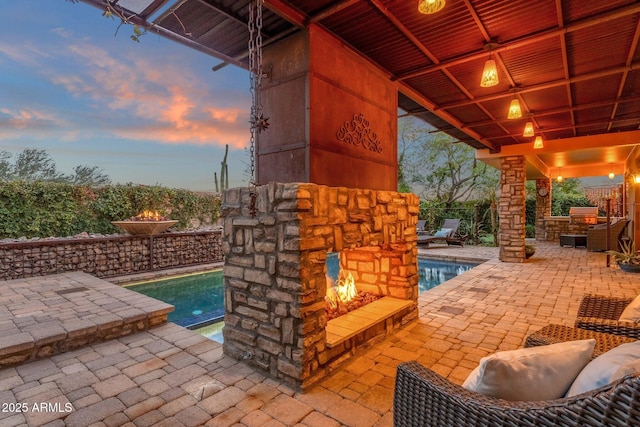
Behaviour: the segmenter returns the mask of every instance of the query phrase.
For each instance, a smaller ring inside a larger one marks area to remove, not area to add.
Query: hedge
[[[160,186],[148,186],[129,184],[119,184],[95,188],[43,181],[0,181],[0,238],[66,237],[85,232],[92,234],[110,234],[122,232],[119,228],[112,225],[111,221],[123,220],[136,215],[145,210],[157,211],[162,215],[178,221],[173,230],[182,230],[215,224],[220,216],[220,195],[202,194],[180,189],[173,189]]]

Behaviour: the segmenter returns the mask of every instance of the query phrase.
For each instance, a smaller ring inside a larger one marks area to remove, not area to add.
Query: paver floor
[[[221,345],[176,325],[168,324],[143,332],[59,354],[42,360],[0,370],[0,426],[201,426],[392,426],[392,401],[396,367],[399,362],[415,359],[457,383],[461,383],[482,357],[499,350],[520,348],[527,334],[549,323],[572,324],[582,295],[589,292],[633,297],[640,292],[640,276],[621,272],[617,266],[605,267],[605,254],[588,252],[584,249],[561,248],[556,244],[536,243],[537,251],[534,257],[522,264],[508,264],[497,261],[497,248],[451,247],[433,245],[420,251],[425,255],[464,258],[481,257],[489,261],[421,295],[419,299],[419,318],[386,339],[359,352],[357,356],[308,392],[299,393],[237,361],[223,355]]]

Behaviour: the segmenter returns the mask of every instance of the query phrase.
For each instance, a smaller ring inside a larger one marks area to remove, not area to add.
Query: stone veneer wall
[[[524,245],[526,216],[525,193],[526,172],[524,156],[509,156],[501,158],[501,186],[498,210],[500,222],[500,246],[499,257],[502,262],[524,262],[525,256]]]
[[[32,241],[0,243],[0,280],[5,280],[38,276],[74,271],[82,271],[98,277],[109,277],[184,266],[219,262],[223,261],[221,237],[221,230],[177,233],[165,233],[152,236],[132,236],[128,235],[63,239],[41,239]]]
[[[536,240],[546,240],[547,236],[544,218],[551,215],[551,211],[552,189],[551,180],[547,178],[536,179],[536,196],[535,219],[535,236]],[[545,189],[547,193],[545,197],[541,197],[538,193],[541,189]]]
[[[238,188],[227,190],[223,196],[225,303],[224,352],[232,357],[244,360],[267,373],[297,388],[304,389],[325,376],[354,351],[346,347],[340,355],[326,346],[326,330],[327,318],[324,298],[326,294],[326,252],[369,247],[374,247],[368,255],[390,251],[402,254],[391,259],[400,261],[382,261],[389,269],[385,287],[387,293],[418,301],[418,284],[416,223],[419,209],[419,198],[413,194],[323,186],[307,183],[271,183],[257,188],[256,217],[249,213],[250,189]],[[413,318],[418,311],[414,303]]]

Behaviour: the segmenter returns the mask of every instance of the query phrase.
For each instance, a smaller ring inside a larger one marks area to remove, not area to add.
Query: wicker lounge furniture
[[[623,311],[633,300],[633,298],[623,298],[617,297],[588,294],[583,297],[579,308],[575,325],[578,328],[624,336],[636,339],[640,339],[640,324],[631,322],[620,321],[618,320]]]
[[[525,347],[531,347],[575,340],[596,339],[596,345],[592,357],[594,358],[622,344],[635,341],[635,339],[622,336],[562,325],[553,324],[549,324],[538,331],[527,336],[525,343]]]
[[[460,236],[457,232],[460,223],[460,219],[445,219],[445,220],[440,230],[433,234],[418,233],[418,239],[417,244],[429,246],[429,243],[440,241],[445,242],[449,245],[456,245],[463,246],[466,236]]]
[[[590,226],[587,232],[587,250],[592,251],[603,251],[607,250],[606,228],[607,223]],[[613,220],[610,226],[609,245],[609,250],[619,250],[619,245],[618,241],[629,221],[623,218]]]
[[[596,426],[618,427],[627,426],[640,426],[640,376],[628,376],[595,390],[572,397],[543,401],[508,401],[472,392],[454,383],[414,361],[402,363],[398,366],[395,387],[393,412],[395,427],[459,426],[541,426],[554,427],[573,426],[577,427]]]

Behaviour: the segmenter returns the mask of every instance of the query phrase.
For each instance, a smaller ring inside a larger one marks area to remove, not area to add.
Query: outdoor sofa
[[[413,361],[398,364],[395,388],[393,412],[394,416],[394,427],[475,426],[507,426],[588,427],[594,426],[611,427],[640,427],[640,376],[630,375],[600,388],[572,397],[543,401],[509,401],[488,396],[468,390],[452,382],[417,362]]]
[[[598,426],[607,427],[640,426],[640,376],[636,374],[627,375],[608,384],[574,396],[548,400],[526,401],[510,401],[475,392],[454,383],[417,362],[413,361],[398,364],[394,395],[394,427],[459,426],[510,426],[585,427]],[[596,339],[592,359],[624,344],[637,342],[630,338],[560,325],[548,325],[540,331],[529,336],[524,344],[526,348],[577,340]]]
[[[602,224],[592,225],[587,230],[587,250],[592,251],[607,251],[607,223]],[[629,221],[623,218],[619,218],[612,221],[610,225],[609,244],[609,250],[619,250],[619,240]]]

